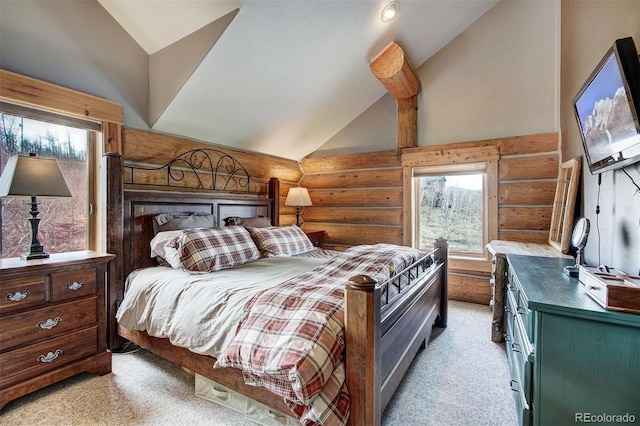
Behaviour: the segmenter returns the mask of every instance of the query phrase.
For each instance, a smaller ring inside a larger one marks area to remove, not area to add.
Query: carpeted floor
[[[487,306],[449,301],[449,327],[443,331],[437,330],[427,348],[418,354],[404,380],[383,415],[382,424],[386,426],[475,425],[509,426],[518,424],[510,384],[504,345],[493,343],[490,338],[491,311]],[[113,355],[113,373],[103,376],[81,374],[11,402],[0,412],[0,425],[192,425],[231,426],[256,425],[235,412],[194,396],[194,378],[179,367],[143,350],[132,353]]]

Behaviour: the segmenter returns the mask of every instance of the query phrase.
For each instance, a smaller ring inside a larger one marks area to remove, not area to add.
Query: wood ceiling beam
[[[392,96],[397,100],[398,106],[398,148],[418,147],[417,126],[417,96],[420,89],[420,81],[403,50],[397,43],[393,42],[371,62],[370,67],[373,73],[381,82]]]

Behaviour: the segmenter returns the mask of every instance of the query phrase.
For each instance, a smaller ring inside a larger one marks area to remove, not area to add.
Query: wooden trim
[[[580,176],[581,162],[581,157],[577,157],[564,162],[560,167],[554,199],[553,209],[551,219],[551,225],[549,229],[549,244],[564,254],[568,253],[571,237],[578,186]]]
[[[402,158],[402,163],[403,167],[411,167],[461,164],[482,162],[499,159],[499,152],[498,147],[494,146],[449,147],[449,145],[436,147],[422,147],[408,151],[403,151]]]
[[[122,124],[124,119],[124,109],[122,105],[117,103],[84,93],[11,72],[0,68],[0,99],[12,103],[16,103],[50,111],[59,112],[63,114],[98,122],[108,122]]]
[[[109,349],[119,348],[123,343],[122,339],[117,333],[117,325],[115,317],[121,297],[119,284],[124,282],[123,268],[124,238],[124,222],[123,209],[124,205],[123,194],[123,166],[122,158],[116,154],[106,156],[106,172],[109,177],[107,181],[106,200],[107,207],[106,228],[106,247],[108,252],[117,254],[116,258],[108,265],[107,273],[109,285],[107,292],[107,326]]]
[[[120,155],[122,154],[122,127],[119,123],[107,122],[106,121],[102,123],[103,143],[103,150],[102,150],[105,155],[115,154]]]

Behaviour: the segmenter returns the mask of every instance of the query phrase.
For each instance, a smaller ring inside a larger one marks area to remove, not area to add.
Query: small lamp
[[[286,206],[296,206],[296,225],[299,226],[300,208],[302,206],[312,206],[309,194],[306,188],[296,187],[289,190],[285,203]]]
[[[45,253],[43,247],[39,242],[38,233],[39,222],[36,196],[51,197],[72,197],[56,160],[52,158],[38,158],[33,152],[28,155],[17,155],[9,158],[4,171],[0,178],[0,197],[31,197],[30,207],[31,206],[29,222],[31,227],[31,242],[26,253],[22,254],[21,258],[26,260],[48,258],[49,254]]]

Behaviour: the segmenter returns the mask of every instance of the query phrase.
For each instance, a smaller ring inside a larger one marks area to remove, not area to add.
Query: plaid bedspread
[[[344,346],[344,287],[350,277],[361,274],[369,275],[382,282],[389,278],[392,272],[401,270],[418,259],[424,257],[425,253],[415,249],[388,244],[352,247],[323,265],[263,292],[252,299],[245,315],[238,327],[236,337],[217,360],[216,367],[234,367],[242,370],[246,383],[264,387],[281,396],[304,425],[345,425],[349,414],[349,400],[342,357]]]

